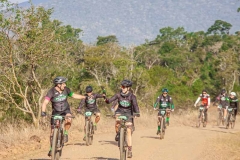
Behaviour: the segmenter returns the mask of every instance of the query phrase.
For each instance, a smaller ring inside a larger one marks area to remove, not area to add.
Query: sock
[[[68,135],[68,131],[66,129],[64,132],[65,135]]]
[[[170,117],[166,117],[166,122],[169,122]]]
[[[50,152],[52,149],[52,147],[50,147]]]
[[[132,146],[128,146],[128,151],[132,151]]]
[[[158,128],[159,132],[161,128],[159,125]]]
[[[96,122],[92,125],[96,126],[98,124]]]

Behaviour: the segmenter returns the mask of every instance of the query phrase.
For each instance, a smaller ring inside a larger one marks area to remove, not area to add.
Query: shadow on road
[[[117,142],[115,141],[99,141],[99,142],[101,145],[110,144],[117,146],[118,146]]]
[[[143,136],[140,138],[150,138],[155,139],[159,139],[159,137],[149,136]]]
[[[51,160],[49,159],[29,159],[32,160]]]
[[[87,144],[85,143],[72,143],[68,144],[63,144],[66,146],[77,145],[81,146],[85,146]]]
[[[97,160],[118,160],[120,159],[113,158],[99,157],[92,157],[92,159]]]

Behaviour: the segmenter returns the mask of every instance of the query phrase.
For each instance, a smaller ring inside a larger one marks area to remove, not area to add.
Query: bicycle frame
[[[227,118],[226,129],[228,129],[230,123],[232,129],[233,127],[234,129],[235,121],[235,113],[234,113],[236,108],[228,108],[227,111]]]
[[[206,127],[205,114],[205,107],[204,106],[200,106],[199,109],[199,114],[197,122],[196,127],[200,127],[201,123],[203,123],[203,127]]]
[[[167,108],[165,109],[158,109],[159,112],[158,115],[160,123],[160,129],[161,127],[160,134],[160,139],[164,139],[165,131],[166,123],[165,118],[167,114],[167,112],[171,111],[171,109]]]

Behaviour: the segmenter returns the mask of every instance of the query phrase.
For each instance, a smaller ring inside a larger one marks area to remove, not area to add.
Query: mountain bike
[[[160,139],[164,139],[165,132],[166,126],[166,113],[171,110],[167,108],[168,109],[157,109],[159,112],[158,116],[159,114],[160,116],[160,126],[161,130],[160,128],[160,134],[159,132]]]
[[[86,123],[86,144],[87,146],[92,145],[93,141],[94,130],[94,126],[92,120],[92,112],[88,111],[89,112],[85,112],[85,117],[87,118]]]
[[[120,124],[118,129],[118,133],[116,134],[119,134],[118,146],[120,151],[120,160],[126,160],[127,146],[128,148],[127,137],[127,128],[126,124],[127,120],[131,118],[132,119],[136,116],[138,116],[138,114],[131,116],[118,116],[119,121],[120,119]],[[115,115],[108,115],[106,116],[112,116],[110,117],[116,118]]]
[[[66,118],[74,118],[74,116],[66,116],[56,115],[51,116],[53,117],[54,123],[53,128],[54,126],[53,133],[52,147],[51,154],[51,159],[54,160],[59,160],[62,154],[62,149],[64,145],[64,138],[63,129],[64,123],[62,122],[64,122]]]
[[[205,109],[205,107],[204,106],[200,106],[199,109],[199,114],[196,126],[197,128],[200,127],[201,123],[203,124],[203,127],[207,127],[206,126],[205,111],[204,113]]]
[[[235,112],[236,108],[228,108],[227,110],[227,114],[226,129],[230,128],[229,127],[230,124],[232,129],[233,129],[235,125]]]
[[[217,109],[218,107],[218,113],[217,122],[217,126],[218,126],[222,123],[223,126],[225,121],[224,120],[224,115],[223,117],[224,113],[224,110],[221,105],[218,105]]]

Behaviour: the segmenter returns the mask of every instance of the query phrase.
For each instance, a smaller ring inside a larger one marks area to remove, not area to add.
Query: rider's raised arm
[[[109,104],[116,100],[117,98],[118,100],[118,94],[115,94],[115,95],[110,98],[111,99],[106,98],[105,101],[108,105]]]
[[[42,104],[42,112],[45,112],[46,110],[47,105],[49,102],[49,100],[48,99],[44,99],[44,102]]]
[[[135,95],[132,95],[132,106],[133,104],[132,108],[133,106],[133,111],[134,113],[138,113],[139,114],[140,113],[138,105],[137,100]]]

